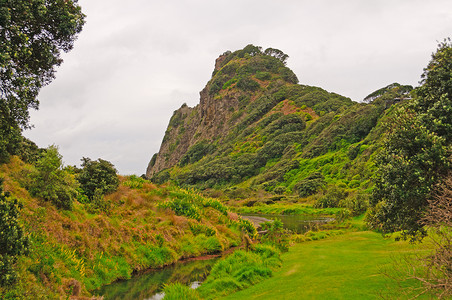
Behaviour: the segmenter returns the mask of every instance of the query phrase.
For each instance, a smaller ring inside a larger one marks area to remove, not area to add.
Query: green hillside
[[[242,242],[242,234],[248,229],[253,230],[250,224],[240,219],[217,200],[203,197],[195,192],[171,186],[158,187],[136,176],[121,177],[118,190],[100,199],[100,204],[94,200],[85,202],[80,199],[74,202],[71,209],[58,209],[54,204],[39,197],[33,197],[24,187],[25,174],[32,166],[23,162],[17,157],[12,157],[9,163],[0,165],[0,178],[4,179],[3,186],[13,197],[18,198],[21,206],[19,224],[26,234],[29,251],[27,256],[20,257],[17,263],[18,282],[10,290],[9,285],[0,288],[0,296],[8,298],[56,299],[60,297],[72,295],[81,297],[90,295],[92,290],[119,279],[129,279],[133,273],[152,268],[159,268],[185,258],[220,252],[234,246],[239,246]]]
[[[218,58],[212,78],[201,93],[200,104],[193,108],[183,105],[171,118],[159,153],[154,156],[149,165],[147,174],[156,184],[170,180],[182,186],[221,190],[226,197],[236,200],[251,198],[260,191],[273,199],[299,201],[305,201],[310,195],[326,196],[330,193],[334,199],[322,199],[318,205],[325,207],[338,205],[338,201],[359,193],[368,193],[372,186],[370,178],[374,172],[373,163],[370,159],[379,147],[382,135],[381,121],[391,112],[391,106],[408,97],[412,87],[394,83],[365,97],[368,103],[356,103],[343,96],[315,87],[299,84],[296,75],[284,64],[288,56],[276,49],[263,50],[259,47],[249,45],[243,49],[233,52],[227,52]]]

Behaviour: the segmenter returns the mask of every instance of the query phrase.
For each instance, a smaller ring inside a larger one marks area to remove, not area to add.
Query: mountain
[[[250,190],[263,190],[277,194],[309,196],[331,185],[348,189],[369,189],[372,166],[368,159],[378,147],[378,141],[381,137],[380,120],[394,103],[406,98],[412,87],[394,83],[371,94],[366,99],[366,103],[357,103],[348,98],[317,87],[299,84],[297,76],[286,66],[287,55],[278,49],[269,48],[263,51],[261,47],[249,45],[243,49],[233,52],[227,51],[216,60],[212,77],[200,94],[200,103],[192,108],[184,104],[173,113],[158,153],[153,156],[147,168],[146,176],[159,184],[170,179],[182,185],[194,186],[198,188],[242,188]]]

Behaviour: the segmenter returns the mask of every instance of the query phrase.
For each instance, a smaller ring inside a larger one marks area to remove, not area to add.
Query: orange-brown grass
[[[200,222],[181,215],[177,215],[171,209],[158,207],[161,202],[170,199],[170,190],[177,189],[170,186],[157,186],[146,182],[140,188],[132,189],[122,183],[127,182],[127,177],[120,177],[121,183],[117,191],[103,198],[111,203],[109,211],[96,214],[88,213],[86,204],[75,202],[72,211],[59,210],[50,203],[31,197],[20,184],[20,175],[22,170],[28,166],[13,156],[10,163],[0,166],[0,177],[4,178],[4,188],[24,204],[21,214],[21,220],[32,240],[32,251],[29,258],[20,259],[21,280],[28,281],[22,285],[32,284],[34,290],[41,290],[46,295],[65,293],[70,282],[78,281],[81,287],[80,296],[89,296],[89,290],[110,282],[116,279],[130,276],[131,271],[159,267],[184,257],[207,254],[215,249],[202,247],[211,247],[212,243],[204,243],[204,238],[192,232],[190,223],[214,229],[214,236],[208,238],[217,240],[219,244],[214,251],[240,244],[240,231],[236,216],[232,214],[224,215],[212,207],[199,206],[201,217]],[[199,195],[194,195],[192,199],[198,199]],[[183,192],[189,194],[195,192]]]

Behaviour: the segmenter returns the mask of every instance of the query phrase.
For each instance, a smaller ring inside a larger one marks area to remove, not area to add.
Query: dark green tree
[[[84,16],[76,0],[0,0],[0,150],[0,156],[5,156],[14,151],[20,135],[21,129],[29,127],[29,108],[37,109],[39,102],[37,98],[40,89],[54,80],[55,68],[63,62],[59,53],[71,50],[77,35],[81,30],[84,23]]]
[[[97,161],[93,161],[89,158],[84,157],[82,160],[82,169],[77,178],[80,183],[83,190],[88,198],[92,200],[94,196],[99,194],[104,195],[116,191],[119,185],[119,181],[116,170],[113,164],[110,162],[99,158]]]
[[[378,170],[375,179],[375,188],[373,192],[372,207],[369,216],[369,223],[385,232],[392,232],[402,230],[406,237],[414,239],[425,234],[424,226],[420,221],[427,206],[427,200],[433,189],[446,175],[451,168],[452,140],[452,46],[449,39],[439,45],[437,52],[432,55],[432,59],[422,75],[422,86],[414,91],[415,98],[404,106],[397,108],[387,124],[387,135],[384,141],[383,148],[377,159]]]
[[[11,198],[8,192],[3,192],[2,184],[4,180],[0,179],[0,286],[9,286],[15,282],[17,275],[14,269],[14,265],[19,255],[28,253],[29,241],[18,221],[19,217],[19,212],[22,207],[21,203],[19,203],[17,199]]]

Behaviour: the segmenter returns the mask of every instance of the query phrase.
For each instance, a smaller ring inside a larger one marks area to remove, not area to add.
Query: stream
[[[162,299],[164,295],[162,292],[164,285],[178,282],[195,288],[199,286],[209,273],[212,267],[219,258],[213,258],[206,260],[195,260],[183,262],[179,262],[161,269],[153,270],[133,276],[130,280],[122,280],[114,282],[99,289],[92,293],[99,296],[104,296],[104,300],[155,300]]]
[[[205,260],[194,260],[183,262],[179,262],[161,269],[154,270],[150,270],[144,273],[137,274],[130,279],[117,281],[102,287],[92,293],[98,296],[104,296],[104,300],[130,300],[134,299],[143,300],[158,300],[164,297],[162,291],[165,284],[176,283],[176,282],[184,284],[193,288],[197,288],[204,280],[208,275],[213,265],[217,262],[219,258],[213,258]],[[280,219],[286,228],[297,233],[303,233],[309,230],[314,229],[320,225],[335,220],[329,217],[324,217],[308,215],[265,215],[261,214],[257,215],[248,214],[241,217],[251,220],[257,227],[261,222],[270,221],[276,218]]]

